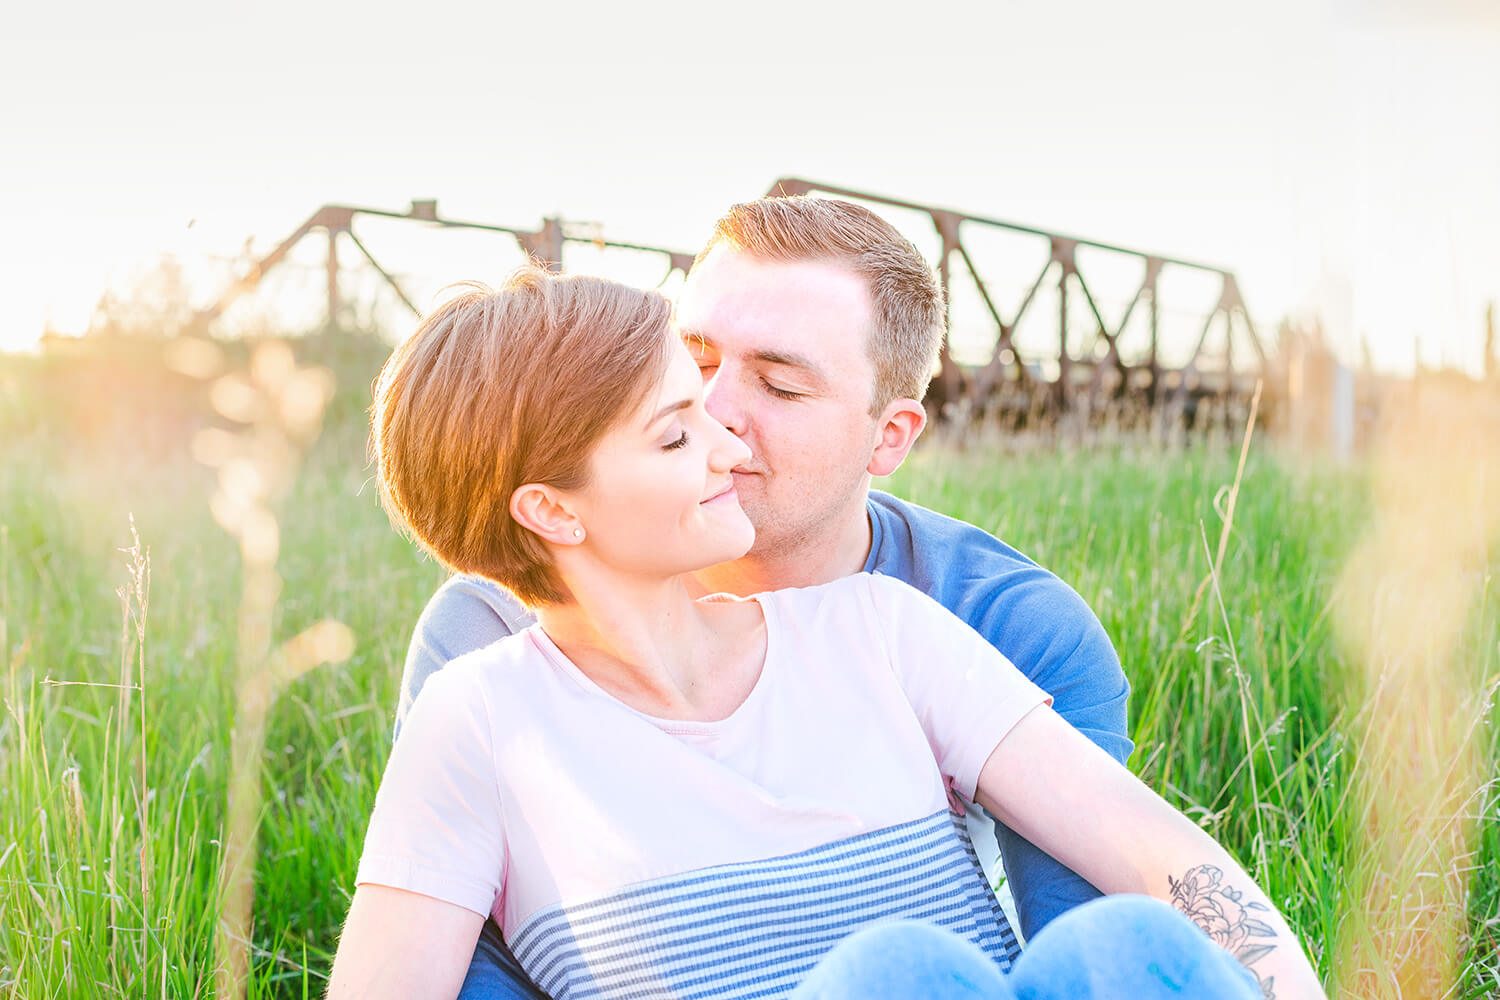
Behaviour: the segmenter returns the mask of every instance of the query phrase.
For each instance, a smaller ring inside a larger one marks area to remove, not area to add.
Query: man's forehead
[[[799,300],[838,300],[846,306],[858,303],[868,309],[870,296],[867,280],[845,263],[833,259],[783,260],[756,256],[719,245],[698,262],[687,276],[683,291],[684,296],[710,303],[725,299],[748,296],[774,306]]]
[[[847,347],[862,352],[872,310],[864,280],[849,269],[830,262],[814,261],[791,262],[769,261],[718,248],[696,266],[683,288],[676,308],[679,331],[691,341],[695,337],[717,350],[779,349],[788,353],[805,353],[816,346],[818,353]]]

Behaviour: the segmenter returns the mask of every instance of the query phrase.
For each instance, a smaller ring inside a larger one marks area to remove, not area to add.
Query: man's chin
[[[754,542],[746,553],[750,558],[784,556],[789,545],[800,545],[804,539],[788,528],[803,523],[807,509],[800,507],[786,511],[778,511],[768,502],[764,493],[754,487],[761,485],[758,476],[746,476],[744,483],[737,474],[736,485],[740,505],[754,530]]]
[[[757,540],[764,534],[774,529],[777,522],[775,515],[769,509],[762,496],[741,486],[737,483],[736,489],[740,506],[753,529]]]
[[[783,559],[788,555],[789,541],[784,534],[780,535],[774,533],[757,531],[754,542],[746,552],[744,558],[765,560],[770,559]]]

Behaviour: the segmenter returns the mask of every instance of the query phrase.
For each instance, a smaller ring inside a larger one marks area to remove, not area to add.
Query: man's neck
[[[758,546],[739,559],[710,567],[693,574],[703,593],[723,593],[744,596],[780,589],[820,585],[862,571],[868,559],[873,537],[868,511],[863,501],[858,508],[815,537],[789,540],[784,544],[765,550]]]

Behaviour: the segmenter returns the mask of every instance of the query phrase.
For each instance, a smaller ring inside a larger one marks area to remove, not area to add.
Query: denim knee
[[[1133,938],[1143,938],[1160,941],[1183,942],[1207,937],[1186,916],[1164,901],[1145,895],[1122,894],[1105,897],[1075,908],[1054,921],[1060,932],[1081,941]]]
[[[922,921],[907,920],[882,923],[851,934],[831,950],[792,993],[789,1000],[871,1000],[922,997],[932,1000],[1012,1000],[1013,995],[998,967],[970,942],[942,928]]]
[[[1253,975],[1179,911],[1162,901],[1146,896],[1116,895],[1085,904],[1055,919],[1028,945],[1010,979],[1018,997],[1027,1000],[1072,996],[1150,998],[1259,998],[1260,992]]]

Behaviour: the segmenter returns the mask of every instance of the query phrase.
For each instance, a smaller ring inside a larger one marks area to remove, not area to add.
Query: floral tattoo
[[[1265,1000],[1274,1000],[1274,976],[1262,978],[1252,965],[1275,949],[1276,930],[1256,915],[1271,909],[1264,903],[1243,900],[1241,892],[1225,884],[1222,869],[1211,865],[1202,865],[1188,870],[1181,879],[1168,878],[1174,907],[1184,913],[1219,945],[1227,950],[1255,975]]]

